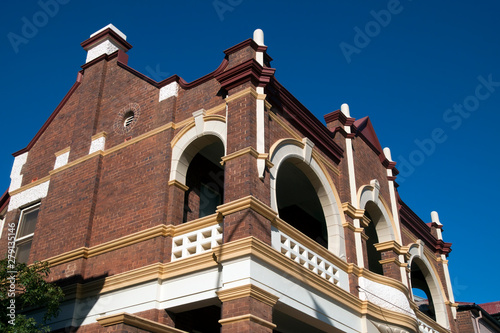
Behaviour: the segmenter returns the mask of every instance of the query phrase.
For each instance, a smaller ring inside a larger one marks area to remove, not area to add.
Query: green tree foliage
[[[46,323],[51,319],[58,315],[60,302],[64,296],[61,287],[46,281],[50,271],[49,267],[47,262],[36,262],[29,266],[23,263],[15,263],[6,259],[0,260],[0,332],[15,333],[49,332],[50,330]],[[36,322],[34,318],[29,317],[25,315],[26,310],[39,308],[42,307],[45,311],[41,322]]]

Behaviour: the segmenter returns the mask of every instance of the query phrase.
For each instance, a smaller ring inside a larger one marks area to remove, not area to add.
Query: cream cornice
[[[217,213],[200,218],[179,225],[173,226],[173,235],[171,236],[176,236],[187,233],[217,224],[222,222],[222,216]]]
[[[346,202],[342,203],[342,208],[345,214],[346,214],[349,216],[354,219],[362,219],[364,215],[365,210],[363,209],[358,209],[355,207],[349,202]]]
[[[62,171],[66,170],[86,161],[91,159],[97,156],[103,156],[104,154],[102,150],[100,150],[95,152],[88,155],[83,156],[58,168],[51,171],[49,171],[49,177]]]
[[[345,228],[347,228],[353,231],[354,232],[356,232],[357,229],[352,223],[346,222],[341,225]]]
[[[392,240],[384,242],[375,244],[374,245],[377,251],[381,252],[382,251],[387,251],[391,250],[395,253],[399,255],[404,254],[404,250],[403,252],[402,249],[401,245],[397,242],[393,240]]]
[[[226,97],[225,99],[226,103],[228,103],[240,98],[246,95],[250,95],[256,98],[258,98],[259,95],[253,87],[249,87]]]
[[[241,298],[246,297],[251,297],[261,302],[270,306],[274,306],[278,301],[279,297],[260,288],[256,286],[251,284],[245,285],[228,289],[223,289],[218,291],[217,294],[220,300],[224,302]]]
[[[175,179],[171,180],[168,183],[169,186],[173,186],[177,187],[183,191],[185,192],[189,190],[189,187],[183,184],[179,181]]]
[[[254,315],[250,314],[245,314],[247,315],[243,315],[227,318],[225,318],[218,321],[222,325],[232,324],[237,322],[246,321],[251,321],[261,325],[265,327],[273,329],[277,327],[276,325],[271,322],[268,321]]]
[[[365,228],[371,223],[371,219],[369,218],[365,215],[362,215],[364,216],[360,219],[360,223],[363,228]]]
[[[68,147],[57,152],[55,154],[56,157],[61,155],[70,151],[71,147],[68,146]]]
[[[221,103],[214,107],[207,110],[206,109],[206,114],[204,117],[205,120],[211,120],[211,115],[214,115],[219,112],[227,110],[226,109],[226,103]],[[225,116],[220,115],[219,117],[220,117],[224,118],[224,122],[225,122]]]
[[[221,213],[224,216],[246,209],[251,209],[255,211],[266,218],[272,221],[275,219],[278,213],[273,210],[267,205],[263,203],[255,197],[251,196],[247,196],[242,198],[241,198],[219,206],[217,208],[217,212]]]
[[[107,133],[103,131],[104,132],[100,132],[96,134],[91,137],[91,141],[98,139],[102,137],[106,138],[107,134]]]
[[[157,322],[124,312],[120,313],[114,314],[101,317],[97,318],[97,322],[104,327],[116,325],[121,324],[125,324],[131,326],[154,333],[187,333],[186,331],[180,330]]]
[[[383,265],[389,263],[394,263],[398,266],[400,267],[404,267],[404,265],[400,262],[398,258],[387,258],[389,259],[384,259],[379,261],[380,264]]]
[[[258,159],[264,159],[268,168],[272,168],[273,164],[268,160],[269,154],[265,153],[259,154],[257,150],[254,148],[250,146],[239,150],[222,157],[221,160],[221,165],[223,165],[228,161],[239,157],[248,154]]]
[[[127,141],[117,145],[108,149],[107,149],[103,152],[104,156],[115,152],[129,146],[158,134],[166,130],[173,128],[175,128],[173,123],[171,122],[150,131],[133,138]]]
[[[46,182],[50,180],[50,176],[46,176],[46,177],[39,179],[21,187],[17,189],[10,192],[9,193],[10,196],[13,196],[24,191],[29,189]]]

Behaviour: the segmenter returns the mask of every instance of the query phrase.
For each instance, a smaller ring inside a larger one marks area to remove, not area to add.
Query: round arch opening
[[[324,247],[328,249],[328,235],[326,219],[318,193],[313,183],[318,183],[318,179],[311,171],[305,170],[306,168],[301,161],[293,158],[288,158],[282,163],[279,168],[276,181],[276,192],[279,217]]]
[[[224,187],[224,168],[220,163],[222,156],[224,156],[224,145],[220,139],[211,135],[207,135],[194,140],[186,149],[183,154],[182,159],[187,166],[185,181],[185,185],[189,188],[185,193],[184,201],[183,222],[186,222],[210,215],[216,212],[216,207],[223,203]]]

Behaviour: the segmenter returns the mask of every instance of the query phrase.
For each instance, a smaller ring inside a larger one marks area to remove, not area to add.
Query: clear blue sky
[[[499,179],[499,151],[495,127],[500,121],[499,19],[500,3],[493,1],[432,1],[428,0],[374,1],[258,1],[242,0],[190,1],[102,1],[64,0],[58,7],[42,5],[53,1],[11,1],[2,3],[0,12],[1,44],[0,58],[3,126],[0,132],[0,187],[2,192],[9,187],[13,153],[25,147],[50,115],[74,82],[87,53],[78,44],[105,25],[112,23],[126,34],[133,47],[129,52],[129,66],[157,80],[176,74],[191,81],[215,69],[223,59],[223,50],[251,37],[254,29],[261,28],[279,81],[319,118],[348,102],[352,117],[359,118],[369,115],[383,147],[390,147],[401,172],[399,192],[405,202],[426,222],[430,222],[430,211],[437,210],[444,225],[444,240],[453,243],[450,259],[451,277],[457,300],[480,303],[500,300],[498,284],[498,236],[500,232],[500,219],[496,210]]]

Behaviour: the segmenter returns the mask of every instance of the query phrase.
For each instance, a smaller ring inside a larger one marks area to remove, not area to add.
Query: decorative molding
[[[221,158],[221,165],[223,165],[228,161],[239,157],[244,155],[249,154],[259,160],[263,160],[265,161],[265,165],[267,168],[271,168],[274,166],[272,162],[270,162],[269,158],[268,160],[269,154],[265,153],[259,154],[255,148],[251,147],[247,147],[234,152],[229,154]]]
[[[354,224],[347,222],[346,222],[341,225],[345,228],[347,228],[351,230],[351,231],[356,232],[357,228],[354,225]]]
[[[267,205],[263,203],[255,197],[251,196],[247,196],[242,198],[241,198],[219,206],[217,208],[217,212],[222,214],[224,216],[232,214],[245,209],[251,209],[268,219],[272,221],[276,219],[278,213],[273,210]]]
[[[349,202],[346,202],[342,203],[342,208],[345,214],[346,214],[349,216],[354,219],[362,219],[364,215],[365,210],[363,209],[358,209],[355,207]]]
[[[276,69],[267,67],[263,67],[254,59],[249,59],[219,74],[215,75],[215,79],[220,83],[222,88],[229,90],[236,88],[247,82],[255,86],[262,87],[266,86],[274,75]]]
[[[273,324],[273,323],[256,316],[251,314],[245,314],[247,315],[243,315],[222,319],[218,322],[222,325],[232,324],[237,322],[246,321],[251,321],[261,325],[268,328],[273,329],[277,327],[277,325]]]
[[[182,128],[174,137],[170,143],[171,147],[174,147],[183,135],[191,129],[196,126],[195,119],[194,115],[191,117],[186,119],[178,123],[175,123],[173,126],[174,129]],[[203,122],[212,121],[220,121],[226,123],[226,117],[215,113],[225,110],[225,104],[220,104],[215,107],[205,111],[205,115],[203,117]]]
[[[94,135],[91,137],[91,141],[98,139],[102,137],[106,138],[107,137],[107,133],[103,131],[103,132],[98,133]]]
[[[277,303],[279,297],[260,288],[256,286],[251,284],[245,285],[228,289],[223,289],[218,291],[217,294],[220,300],[224,302],[241,298],[246,297],[251,297],[263,303],[272,307]]]
[[[388,241],[380,243],[374,244],[375,247],[378,252],[393,250],[392,251],[397,254],[400,255],[405,253],[400,244],[393,240],[389,241]]]
[[[98,151],[92,153],[81,157],[56,169],[49,171],[49,177],[62,171],[66,170],[93,158],[97,156],[104,156],[104,154],[102,150],[98,150]]]
[[[174,186],[180,189],[185,192],[189,190],[189,187],[185,185],[178,181],[179,180],[173,179],[175,180],[170,180],[168,183],[169,186]]]
[[[33,182],[23,186],[11,192],[9,192],[9,194],[11,197],[22,192],[39,185],[44,183],[48,181],[50,181],[50,176],[46,176],[46,177],[39,179]]]
[[[364,216],[360,219],[360,223],[363,228],[369,227],[367,226],[372,222],[370,218],[369,219],[366,215],[362,215]]]
[[[259,157],[259,154],[256,149],[250,146],[239,150],[222,157],[221,160],[221,165],[223,165],[228,161],[239,157],[244,155],[249,154],[254,157],[257,158]]]
[[[99,324],[104,327],[112,326],[114,325],[123,324],[135,327],[139,329],[154,333],[188,333],[185,331],[181,330],[147,319],[134,315],[127,313],[123,312],[119,313],[100,317],[96,319]]]
[[[68,147],[55,153],[56,158],[57,157],[68,152],[70,152],[71,147],[68,146]]]
[[[226,103],[228,103],[245,96],[247,95],[251,95],[253,97],[258,98],[259,95],[253,87],[249,87],[226,97],[225,99]]]
[[[384,259],[379,261],[380,264],[382,265],[390,263],[394,263],[398,266],[401,267],[405,267],[405,265],[400,262],[398,258],[387,258],[389,259]]]

